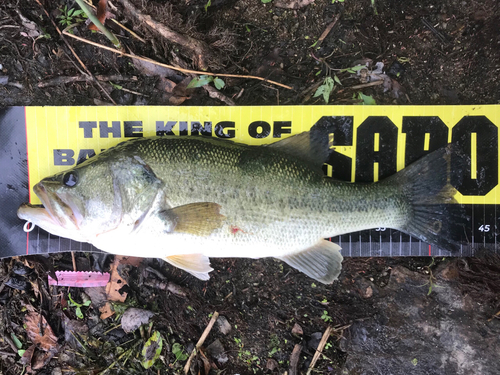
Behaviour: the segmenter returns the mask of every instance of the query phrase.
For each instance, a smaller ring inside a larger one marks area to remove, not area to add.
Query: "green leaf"
[[[159,332],[155,331],[151,336],[144,346],[141,353],[143,358],[141,362],[142,366],[146,369],[150,368],[160,356],[162,349],[163,340]]]
[[[342,84],[339,78],[335,75],[333,76],[335,77],[333,77],[336,83],[338,83],[339,85],[343,85]]]
[[[75,312],[76,316],[80,319],[83,319],[84,317],[84,316],[81,310],[80,306],[78,306],[77,308],[76,306]]]
[[[217,77],[214,80],[214,86],[219,90],[225,87],[225,82],[221,79]]]
[[[211,0],[208,0],[204,7],[206,13],[208,11],[208,7],[212,6],[211,5]]]
[[[176,356],[176,360],[181,361],[187,360],[188,356],[186,353],[184,353],[182,346],[178,343],[174,343],[172,347],[172,353]]]
[[[114,88],[118,90],[121,90],[123,87],[121,85],[115,84],[111,82],[109,82],[112,86]]]
[[[273,0],[261,0],[262,3],[265,4],[269,3]]]
[[[18,354],[21,358],[23,356],[26,350],[20,349],[18,350]]]
[[[188,84],[187,88],[196,88],[201,87],[213,81],[213,77],[212,76],[202,75],[203,76],[196,77]]]
[[[334,80],[330,77],[326,77],[322,85],[318,87],[313,97],[317,97],[322,95],[325,102],[326,104],[327,102],[328,104],[330,95],[333,89],[335,84]]]
[[[13,333],[11,333],[11,336],[12,340],[17,348],[17,349],[21,349],[22,348],[22,344],[15,334]]]
[[[371,96],[364,95],[363,93],[359,92],[358,94],[358,98],[363,100],[363,104],[366,105],[377,105],[377,104],[374,98]]]

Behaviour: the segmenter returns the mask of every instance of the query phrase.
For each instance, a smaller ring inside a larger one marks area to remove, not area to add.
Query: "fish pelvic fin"
[[[178,268],[182,269],[196,277],[200,279],[205,281],[209,279],[208,273],[214,269],[210,267],[210,262],[208,257],[204,255],[200,254],[189,254],[185,255],[179,255],[169,256],[164,258],[167,262]]]
[[[465,226],[469,226],[470,218],[464,207],[457,202],[454,197],[458,191],[450,183],[450,164],[451,154],[458,158],[464,158],[456,145],[451,144],[426,155],[398,173],[381,182],[381,184],[397,184],[410,203],[410,212],[406,224],[398,229],[411,235],[423,241],[449,251],[458,251],[462,243],[454,237],[463,233]],[[463,172],[459,169],[452,172],[460,179]]]
[[[330,284],[337,279],[341,271],[343,258],[340,252],[341,249],[338,245],[323,239],[311,247],[301,251],[278,258],[294,268],[304,273],[308,276],[324,284]]]
[[[208,236],[214,231],[222,226],[226,217],[220,214],[221,206],[215,203],[206,202],[188,204],[163,211],[159,213],[169,224],[169,232],[186,233],[201,236]]]

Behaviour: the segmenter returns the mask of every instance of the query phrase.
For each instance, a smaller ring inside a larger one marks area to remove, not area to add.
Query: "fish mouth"
[[[52,224],[68,230],[79,230],[80,225],[82,220],[82,216],[76,205],[71,203],[69,199],[64,199],[60,194],[53,192],[46,188],[43,182],[40,182],[33,187],[33,190],[40,200],[43,206],[37,205],[31,205],[25,204],[20,207],[17,215],[30,221],[30,211],[34,216],[33,222],[37,225],[36,218],[41,218],[45,221],[51,220]]]

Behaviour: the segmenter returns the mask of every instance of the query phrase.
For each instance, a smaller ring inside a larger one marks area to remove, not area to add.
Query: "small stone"
[[[273,371],[278,368],[278,362],[275,360],[271,358],[270,357],[267,361],[266,366],[266,370]]]
[[[61,368],[57,367],[53,369],[51,373],[51,375],[61,375],[63,374]]]
[[[295,323],[292,329],[291,333],[295,335],[302,336],[303,334],[303,330],[301,326],[299,324]]]
[[[121,320],[121,328],[127,333],[134,331],[142,325],[148,323],[150,319],[154,314],[153,312],[146,310],[135,308],[128,308],[124,313]]]
[[[219,326],[219,330],[222,334],[226,335],[231,332],[232,327],[225,316],[219,316],[217,322],[218,328]]]
[[[206,348],[207,353],[213,358],[217,360],[219,364],[224,364],[228,361],[228,357],[223,346],[219,340],[217,339]]]
[[[368,286],[365,290],[363,294],[363,298],[371,298],[373,295],[373,290],[371,286]]]

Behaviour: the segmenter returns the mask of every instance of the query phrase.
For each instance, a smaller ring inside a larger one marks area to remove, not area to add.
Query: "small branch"
[[[191,362],[199,349],[203,344],[211,330],[214,324],[217,320],[219,315],[218,311],[214,312],[210,321],[196,345],[187,361],[185,366],[184,367],[184,372],[186,375],[189,371]]]
[[[63,34],[78,40],[95,46],[115,53],[135,59],[144,61],[160,66],[164,67],[184,73],[189,74],[207,75],[212,76],[225,77],[229,77],[243,79],[253,79],[258,80],[281,87],[288,89],[293,90],[293,88],[287,85],[283,84],[257,76],[247,75],[228,74],[222,73],[213,73],[201,71],[186,69],[181,68],[166,64],[160,63],[151,59],[142,57],[124,52],[119,51],[115,49],[96,43],[66,32]]]
[[[363,84],[356,85],[354,86],[346,87],[346,89],[360,89],[368,87],[376,86],[381,85],[385,82],[381,80],[380,81],[376,81]]]
[[[92,78],[85,74],[81,74],[83,75],[68,77],[70,76],[61,76],[50,79],[45,81],[39,82],[37,86],[41,88],[56,86],[63,84],[78,82],[92,81]],[[100,81],[135,81],[138,80],[130,77],[126,77],[119,75],[111,75],[107,76],[101,75],[97,75],[94,77]]]
[[[323,349],[327,342],[330,335],[332,329],[331,326],[328,326],[324,333],[320,342],[317,348],[310,365],[306,374],[306,375],[310,375],[315,365],[321,354]]]
[[[335,18],[327,27],[321,35],[315,44],[315,47],[319,47],[322,43],[323,41],[329,34],[340,18],[340,14],[338,14]]]
[[[76,272],[77,272],[77,269],[75,256],[74,251],[71,251],[72,263],[73,267],[73,271]]]
[[[299,374],[297,369],[298,367],[298,362],[300,358],[300,354],[302,350],[302,346],[298,344],[296,344],[294,348],[290,357],[289,375],[297,375]]]

